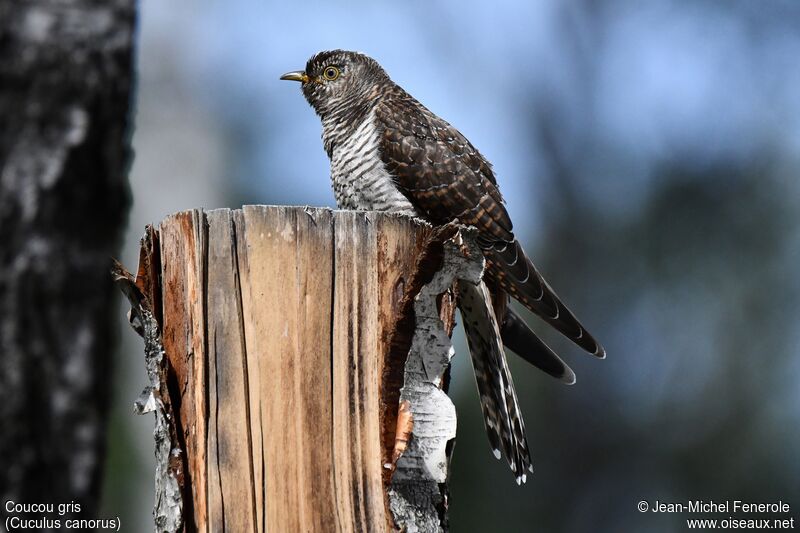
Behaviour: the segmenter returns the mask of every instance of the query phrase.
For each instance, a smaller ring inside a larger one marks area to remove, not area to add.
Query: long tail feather
[[[507,243],[495,243],[484,250],[487,261],[487,276],[512,297],[519,301],[568,338],[588,352],[600,358],[604,358],[606,353],[604,349],[581,324],[544,279],[527,256],[518,241]]]
[[[575,384],[576,377],[572,369],[545,343],[532,331],[512,308],[507,307],[500,329],[503,345],[519,356],[540,369],[568,384]]]
[[[533,470],[523,421],[510,372],[507,365],[501,340],[499,326],[496,319],[489,291],[483,281],[477,285],[466,282],[459,282],[459,304],[466,333],[488,436],[495,456],[500,459],[502,450],[519,484],[525,482],[527,474]]]

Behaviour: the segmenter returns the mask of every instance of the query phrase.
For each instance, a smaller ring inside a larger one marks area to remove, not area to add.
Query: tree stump
[[[247,206],[240,210],[187,211],[173,215],[145,233],[136,280],[118,266],[115,275],[132,304],[131,323],[144,336],[150,384],[137,403],[140,412],[156,411],[157,496],[154,513],[159,531],[438,531],[447,529],[447,473],[456,425],[455,410],[446,393],[455,305],[453,288],[459,279],[478,283],[484,260],[468,234],[454,225],[436,229],[408,218],[382,214],[295,207]]]

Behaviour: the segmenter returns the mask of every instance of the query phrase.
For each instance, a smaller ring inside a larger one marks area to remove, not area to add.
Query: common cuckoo
[[[478,240],[485,257],[484,281],[478,285],[464,284],[459,285],[459,305],[467,338],[489,440],[496,458],[504,454],[519,483],[525,481],[526,473],[533,469],[518,401],[504,353],[504,346],[544,371],[568,383],[575,383],[575,374],[522,320],[508,303],[511,296],[586,351],[603,359],[605,351],[579,322],[537,270],[516,238],[491,165],[459,131],[437,116],[392,81],[377,61],[360,53],[336,50],[317,53],[308,61],[304,71],[289,72],[280,78],[301,82],[303,95],[321,119],[323,144],[331,162],[331,181],[339,208],[402,213],[423,219],[435,225],[457,222],[478,229]]]

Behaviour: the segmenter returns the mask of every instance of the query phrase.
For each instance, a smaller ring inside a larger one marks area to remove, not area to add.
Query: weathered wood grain
[[[376,245],[377,241],[377,228],[364,213],[342,212],[337,215],[335,227],[335,267],[333,329],[333,451],[336,466],[334,475],[338,512],[338,531],[374,531],[378,525],[387,524],[382,481],[382,455],[379,413],[379,347],[380,337]]]
[[[207,212],[208,238],[208,261],[206,295],[206,329],[208,337],[208,521],[210,531],[253,531],[256,525],[255,496],[250,437],[245,338],[236,243],[231,211],[226,209]]]
[[[206,240],[202,211],[192,210],[169,216],[159,225],[161,262],[163,341],[169,364],[167,388],[179,415],[179,439],[183,439],[186,456],[185,465],[186,491],[184,497],[184,511],[187,528],[195,528],[200,531],[207,531],[206,429],[207,417],[206,386],[206,357],[205,300],[204,295]]]
[[[260,435],[260,450],[254,445],[254,457],[259,455],[263,474],[261,496],[257,501],[265,531],[332,531],[333,517],[330,396],[330,320],[332,289],[332,237],[331,212],[324,210],[303,210],[280,208],[246,207],[243,214],[244,228],[238,228],[240,246],[246,247],[243,310],[250,374],[258,378],[250,381],[251,412],[258,410],[260,419],[257,429]]]
[[[409,219],[387,215],[305,208],[247,206],[241,210],[188,211],[167,217],[149,241],[159,243],[157,257],[149,250],[145,272],[160,264],[160,276],[145,276],[141,291],[161,303],[160,324],[169,369],[165,385],[175,416],[176,447],[183,451],[185,529],[189,531],[311,531],[334,532],[389,531],[396,528],[390,509],[389,490],[396,460],[397,416],[407,357],[415,334],[414,307],[416,293],[432,279],[442,264],[442,241],[452,236]],[[428,318],[427,333],[439,328],[446,339],[453,322],[452,297],[446,294],[441,320]],[[413,423],[400,430],[405,441],[413,440]]]
[[[299,483],[307,483],[299,507],[302,531],[332,531],[336,512],[333,494],[333,456],[330,449],[333,428],[332,407],[331,340],[332,330],[331,311],[333,307],[333,270],[334,266],[333,219],[331,211],[308,209],[297,213],[297,283],[295,295],[298,306],[296,315],[299,364],[295,366],[295,393],[300,403],[295,421],[297,425],[299,442],[295,443],[297,454],[302,458],[298,463],[302,470]]]
[[[261,390],[259,364],[261,349],[259,345],[258,323],[254,318],[245,314],[243,309],[251,309],[253,305],[253,288],[252,277],[264,274],[256,261],[251,270],[251,259],[245,235],[245,224],[243,210],[235,210],[232,217],[234,223],[241,294],[243,330],[245,338],[245,383],[247,394],[246,410],[248,415],[250,458],[252,470],[255,516],[256,522],[254,530],[263,533],[265,529],[265,510],[264,471],[262,413],[259,396]],[[253,256],[258,256],[257,251]]]

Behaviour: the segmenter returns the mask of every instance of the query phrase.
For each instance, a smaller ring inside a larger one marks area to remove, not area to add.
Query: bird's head
[[[281,79],[301,82],[303,94],[309,103],[322,118],[341,104],[363,104],[378,94],[373,90],[380,84],[388,81],[388,76],[376,61],[362,53],[340,50],[319,52],[310,58],[304,71],[295,71],[284,74]]]

